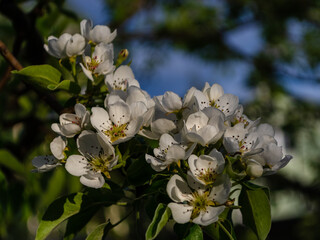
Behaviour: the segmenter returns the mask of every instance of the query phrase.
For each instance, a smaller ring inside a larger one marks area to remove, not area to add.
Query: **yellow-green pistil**
[[[200,172],[197,176],[198,179],[202,181],[207,185],[213,184],[215,181],[217,177],[217,175],[215,171],[211,171],[213,170],[209,168],[207,169],[206,169],[202,171],[200,171]]]
[[[192,194],[193,198],[189,203],[189,205],[193,206],[193,211],[191,217],[191,219],[194,219],[199,216],[200,212],[202,211],[206,211],[207,207],[210,206],[215,206],[216,204],[212,200],[208,199],[209,193],[210,192],[204,192],[203,194],[197,193],[199,192],[195,192]]]
[[[87,62],[87,66],[90,71],[94,72],[94,71],[99,65],[101,61],[97,59],[97,56],[94,57],[90,59],[92,60],[89,62]]]
[[[104,133],[104,134],[108,136],[111,142],[114,142],[119,139],[126,137],[125,129],[126,131],[127,129],[127,123],[120,125],[114,124],[111,126],[109,130],[105,130]]]
[[[110,178],[109,170],[110,160],[114,159],[113,158],[113,156],[107,156],[103,154],[99,154],[98,156],[90,156],[90,158],[88,159],[90,163],[92,171],[96,172],[100,172],[104,174],[107,178]]]

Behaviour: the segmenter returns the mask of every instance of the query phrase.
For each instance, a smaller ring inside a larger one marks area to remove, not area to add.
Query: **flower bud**
[[[249,176],[253,178],[256,178],[260,177],[263,173],[263,167],[258,163],[254,161],[250,161],[247,166],[246,171]]]
[[[124,61],[128,58],[129,54],[129,51],[127,49],[123,49],[119,52],[118,57],[116,61],[116,66],[117,66],[121,65],[123,61]]]

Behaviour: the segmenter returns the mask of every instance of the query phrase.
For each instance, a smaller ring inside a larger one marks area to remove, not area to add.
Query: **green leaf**
[[[34,65],[22,69],[22,70],[19,71],[15,70],[11,72],[14,74],[23,77],[23,80],[37,87],[47,88],[48,85],[53,84],[58,84],[60,80],[61,74],[57,69],[49,65]]]
[[[66,239],[74,239],[76,233],[80,231],[91,219],[97,212],[100,208],[100,206],[93,206],[95,207],[91,207],[84,211],[82,211],[71,217],[68,220],[64,237]]]
[[[48,89],[53,91],[58,89],[67,91],[71,93],[75,93],[75,94],[79,93],[81,89],[79,85],[75,82],[70,80],[64,80],[57,84],[49,84],[47,87]]]
[[[213,223],[203,228],[204,232],[209,236],[214,239],[225,240],[229,240],[232,238],[235,240],[237,239],[234,230],[233,226],[229,220],[225,219],[224,219],[217,222]]]
[[[196,224],[195,224],[190,228],[189,233],[186,237],[185,240],[203,240],[203,235],[202,230],[200,226]]]
[[[36,236],[36,240],[45,239],[55,227],[65,220],[78,213],[85,204],[83,201],[84,194],[80,192],[71,195],[62,197],[56,200],[49,206],[44,215],[39,225]]]
[[[242,189],[239,198],[239,204],[241,207],[241,212],[243,216],[243,223],[247,226],[251,228],[256,234],[259,240],[263,240],[267,238],[269,232],[271,227],[271,212],[269,198],[267,194],[265,189],[261,187],[260,188],[256,185],[245,183],[247,184],[242,184]]]
[[[162,229],[166,224],[168,221],[171,215],[171,210],[165,204],[161,203],[160,202],[154,214],[153,220],[152,221],[148,227],[148,228],[145,235],[145,239],[150,240],[155,239]]]
[[[26,171],[22,163],[19,162],[16,157],[11,154],[8,150],[4,149],[0,149],[0,165],[2,165],[16,172],[21,174],[22,175],[26,175]]]
[[[86,240],[100,240],[104,239],[104,238],[107,234],[109,230],[114,226],[108,221],[109,222],[104,223],[100,225],[87,236]]]

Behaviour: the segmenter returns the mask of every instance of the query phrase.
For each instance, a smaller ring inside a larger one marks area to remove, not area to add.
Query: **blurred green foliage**
[[[263,122],[268,122],[284,133],[284,140],[294,158],[285,171],[266,180],[271,187],[271,199],[274,209],[279,209],[279,202],[273,201],[278,194],[287,195],[288,207],[293,214],[282,213],[272,226],[269,239],[317,239],[320,233],[318,226],[320,222],[319,213],[320,192],[318,176],[320,172],[320,106],[305,99],[290,95],[282,81],[283,78],[293,79],[287,84],[294,84],[294,81],[307,81],[319,85],[320,79],[316,72],[319,67],[320,53],[320,2],[315,0],[230,0],[226,1],[132,0],[121,1],[106,0],[106,11],[110,18],[109,27],[118,29],[118,42],[123,45],[138,40],[141,45],[145,44],[153,53],[161,50],[158,46],[164,43],[209,61],[221,63],[231,60],[244,61],[252,66],[252,72],[245,81],[256,92],[255,99],[247,104],[246,111],[250,118],[262,117]],[[43,96],[17,79],[10,77],[10,69],[4,58],[0,57],[0,223],[0,239],[33,239],[40,218],[50,203],[57,197],[77,191],[81,188],[77,179],[69,175],[61,168],[47,174],[34,174],[30,172],[32,158],[37,155],[50,154],[48,147],[54,135],[50,129],[51,123],[56,122],[58,115],[43,100]],[[80,19],[75,13],[67,8],[64,0],[55,1],[45,0],[32,1],[20,0],[0,0],[0,40],[6,44],[23,66],[48,63],[58,66],[54,59],[45,54],[42,44],[49,35],[57,36],[68,29],[70,33],[78,31]],[[256,23],[261,27],[264,47],[254,54],[247,54],[226,43],[226,34],[235,29],[243,28],[252,23]],[[146,31],[126,27],[135,16],[144,12],[149,26]],[[292,39],[289,33],[292,22],[298,22],[302,27],[300,40]],[[71,96],[66,93],[60,92],[53,96],[64,108],[73,104],[65,102]],[[290,66],[297,71],[288,71],[283,65]],[[156,57],[150,59],[149,65],[157,61]],[[157,18],[146,12],[157,13]],[[60,238],[59,231],[52,237]],[[239,233],[243,230],[239,225]]]

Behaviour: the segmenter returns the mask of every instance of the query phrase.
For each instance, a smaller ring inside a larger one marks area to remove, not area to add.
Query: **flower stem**
[[[220,227],[225,233],[229,238],[230,240],[234,240],[234,239],[230,233],[228,231],[219,220],[218,222],[217,222]]]

